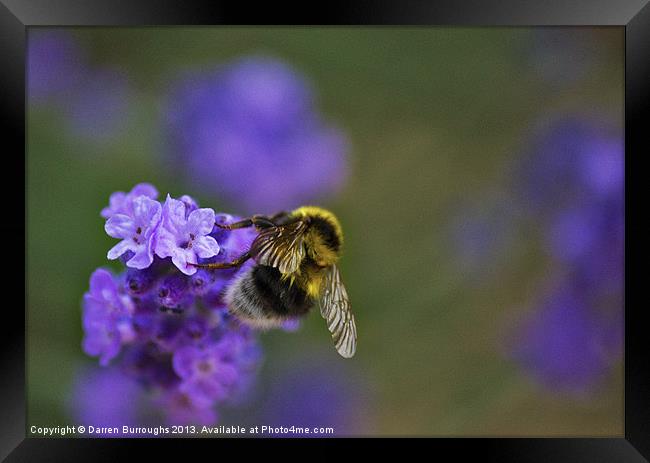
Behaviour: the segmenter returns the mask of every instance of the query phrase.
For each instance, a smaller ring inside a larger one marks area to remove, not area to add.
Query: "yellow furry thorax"
[[[339,221],[337,217],[331,212],[325,209],[315,206],[303,206],[298,208],[291,212],[291,216],[296,217],[308,217],[313,216],[320,217],[326,220],[331,223],[340,239],[343,240],[343,234],[341,226]]]
[[[336,250],[327,245],[323,237],[317,229],[310,229],[305,238],[305,244],[309,257],[313,259],[318,265],[325,266],[333,265],[337,262],[340,255],[340,247]],[[306,218],[307,217],[317,217],[325,221],[330,224],[341,246],[343,243],[343,232],[338,218],[331,212],[325,209],[314,206],[303,206],[290,213],[294,217]]]
[[[319,295],[321,290],[321,283],[325,275],[325,268],[336,263],[340,256],[340,247],[337,251],[327,245],[318,230],[313,229],[308,231],[304,242],[308,256],[317,264],[313,267],[304,267],[292,274],[284,275],[290,280],[292,284],[296,283],[308,293],[311,297],[315,297]],[[303,206],[291,212],[291,216],[303,218],[308,217],[318,217],[327,221],[332,227],[342,246],[343,242],[343,232],[338,218],[331,212],[325,209],[315,206]]]

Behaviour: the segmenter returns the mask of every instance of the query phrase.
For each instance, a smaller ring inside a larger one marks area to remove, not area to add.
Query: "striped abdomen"
[[[276,327],[288,319],[299,317],[306,314],[313,305],[313,301],[306,292],[295,284],[291,285],[288,279],[282,280],[280,271],[273,267],[258,264],[243,270],[226,291],[226,302],[231,312],[241,320],[259,328],[267,328]]]

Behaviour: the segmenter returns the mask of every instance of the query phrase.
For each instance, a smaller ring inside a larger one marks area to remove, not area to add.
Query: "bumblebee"
[[[225,300],[230,311],[243,322],[257,328],[265,329],[279,326],[285,321],[306,315],[317,301],[339,354],[346,358],[352,357],[356,351],[357,330],[346,290],[342,282],[337,264],[343,242],[343,233],[338,219],[330,212],[319,207],[305,206],[289,212],[281,212],[270,217],[258,215],[229,224],[215,224],[222,228],[233,230],[255,226],[258,232],[248,251],[230,263],[193,264],[194,266],[209,269],[220,269],[238,267],[250,259],[254,259],[255,265],[238,273],[225,291]]]

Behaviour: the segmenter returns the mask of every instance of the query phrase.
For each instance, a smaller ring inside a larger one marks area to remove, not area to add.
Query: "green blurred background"
[[[81,351],[81,299],[93,270],[99,266],[120,267],[106,261],[106,252],[115,242],[104,233],[100,213],[112,191],[129,191],[137,182],[150,181],[164,194],[196,196],[202,206],[237,214],[221,198],[207,197],[160,166],[164,140],[160,118],[162,95],[181,70],[213,66],[255,52],[283,59],[312,81],[322,113],[346,132],[350,143],[350,177],[342,194],[325,205],[339,216],[347,237],[341,268],[359,324],[358,354],[345,367],[365,385],[366,405],[354,432],[361,435],[623,435],[622,365],[614,369],[606,383],[587,399],[544,391],[501,354],[509,325],[519,316],[549,269],[534,241],[523,239],[501,253],[498,267],[470,280],[456,263],[449,243],[448,224],[457,203],[484,195],[508,180],[508,166],[518,154],[526,129],[545,113],[571,111],[605,112],[623,120],[623,28],[575,28],[569,35],[575,46],[589,49],[590,57],[582,78],[558,86],[532,70],[527,48],[540,29],[510,28],[248,28],[71,28],[93,63],[121,68],[128,73],[134,91],[127,129],[114,139],[94,145],[65,136],[62,114],[49,106],[29,107],[27,125],[27,310],[28,424],[53,426],[72,423],[65,405],[75,373],[83,365],[97,365]],[[260,397],[273,375],[314,350],[335,357],[321,319],[313,313],[296,333],[276,331],[261,335],[265,356],[258,393]],[[255,402],[224,414],[223,424],[236,424],[252,414]]]

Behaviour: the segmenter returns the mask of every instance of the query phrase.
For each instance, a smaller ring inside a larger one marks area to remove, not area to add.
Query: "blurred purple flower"
[[[590,230],[594,237],[592,246],[571,263],[572,270],[581,283],[590,288],[595,293],[603,296],[622,295],[624,287],[625,254],[624,243],[625,236],[624,227],[624,202],[621,191],[621,195],[598,205],[598,217],[594,219],[594,229]],[[616,305],[616,311],[622,311],[622,301]]]
[[[138,382],[146,390],[158,392],[162,390],[169,390],[173,389],[178,385],[179,379],[173,371],[171,364],[171,354],[163,350],[157,342],[136,342],[124,351],[117,366],[124,374]],[[149,330],[145,331],[138,330],[138,337],[145,339],[152,339],[153,331]],[[149,321],[156,325],[160,322],[159,317],[153,317]],[[133,323],[137,325],[141,320]]]
[[[605,124],[593,120],[565,117],[547,123],[532,139],[533,148],[518,170],[521,174],[517,192],[522,194],[523,203],[540,232],[545,249],[562,277],[551,292],[543,291],[531,314],[520,326],[513,352],[515,358],[525,370],[550,389],[583,393],[595,387],[616,361],[620,361],[622,349],[622,328],[624,269],[624,158],[622,137]]]
[[[221,292],[237,271],[214,272],[196,271],[190,277],[168,256],[152,255],[149,263],[142,261],[142,268],[127,267],[117,278],[104,269],[97,269],[91,278],[90,289],[84,296],[83,326],[85,334],[83,344],[85,353],[99,357],[103,367],[112,362],[146,389],[153,404],[161,408],[169,423],[212,424],[216,417],[215,407],[218,403],[242,401],[255,373],[262,354],[251,329],[234,321],[220,297]],[[165,209],[155,198],[158,192],[149,184],[140,184],[129,193],[113,193],[110,206],[101,214],[107,217],[106,231],[131,243],[150,227],[153,231],[146,237],[156,244],[161,240],[169,240],[175,246],[196,249],[206,247],[203,242],[208,242],[213,251],[207,253],[199,250],[199,256],[212,256],[221,250],[228,255],[240,253],[247,239],[215,226],[215,213],[210,209],[201,209],[189,195],[176,200],[167,196]],[[129,244],[119,260],[129,266],[142,250]],[[163,225],[165,235],[158,236]],[[152,223],[163,223],[154,229]],[[219,219],[231,216],[220,214]]]
[[[563,262],[582,284],[591,287],[598,293],[603,293],[608,288],[622,292],[624,265],[624,216],[622,196],[617,195],[608,201],[591,201],[583,205],[564,210],[549,224],[549,228],[545,235],[549,252],[558,262]]]
[[[593,208],[574,207],[559,212],[557,218],[551,222],[547,236],[550,253],[557,259],[572,262],[584,256],[592,250],[597,243],[599,231],[597,223],[599,219],[598,211]]]
[[[104,142],[115,137],[127,128],[128,119],[131,107],[130,102],[132,95],[131,87],[125,74],[119,70],[107,69],[93,69],[88,71],[71,94],[69,100],[61,104],[66,116],[66,120],[70,134],[77,139],[93,142]]]
[[[90,291],[84,296],[83,319],[83,326],[85,333],[83,344],[84,351],[90,356],[99,356],[101,365],[107,365],[110,360],[117,356],[124,342],[128,342],[132,339],[133,333],[130,319],[134,309],[133,304],[129,297],[122,293],[113,275],[106,270],[100,268],[93,273],[90,280]]]
[[[208,192],[226,197],[249,212],[275,212],[320,199],[337,192],[345,182],[347,144],[341,132],[323,123],[316,111],[311,90],[304,78],[280,61],[262,57],[249,57],[212,71],[189,77],[178,83],[171,94],[165,121],[170,138],[175,161],[193,183],[197,183]]]
[[[190,289],[193,295],[198,296],[202,296],[206,294],[210,289],[216,278],[213,271],[202,269],[198,269],[190,278],[189,285],[190,283]]]
[[[69,134],[77,140],[95,143],[104,143],[117,135],[127,128],[131,107],[130,101],[134,94],[125,73],[118,69],[100,68],[92,67],[80,45],[73,35],[61,30],[37,30],[29,33],[28,42],[27,75],[28,97],[30,105],[50,103],[60,112]]]
[[[152,289],[157,277],[157,270],[158,265],[154,266],[150,266],[147,268],[142,270],[133,268],[128,268],[124,275],[124,285],[127,293],[132,296],[144,296]]]
[[[593,291],[602,292],[607,287],[621,291],[623,282],[624,240],[624,154],[622,137],[604,123],[565,117],[551,124],[550,129],[539,133],[538,144],[532,156],[524,160],[523,193],[526,207],[542,221],[542,238],[551,257],[566,266],[567,270],[574,278],[591,287]]]
[[[190,396],[177,390],[169,390],[162,393],[156,400],[156,405],[166,411],[167,423],[171,425],[213,425],[217,420],[218,416],[213,406],[195,402]]]
[[[370,391],[368,385],[357,373],[338,362],[333,362],[324,357],[318,356],[293,361],[291,368],[280,372],[273,378],[266,395],[268,399],[261,407],[261,422],[274,427],[334,427],[334,434],[304,435],[281,435],[285,437],[322,437],[361,434],[368,418]]]
[[[174,369],[182,381],[179,390],[192,398],[194,403],[210,403],[216,400],[222,400],[227,397],[229,388],[237,381],[238,373],[237,369],[224,359],[225,355],[225,346],[217,344],[205,345],[201,347],[191,346],[186,346],[174,352],[173,363]]]
[[[72,35],[62,30],[39,30],[33,29],[28,32],[27,49],[27,93],[29,104],[41,103],[62,97],[77,85],[83,76],[85,70],[82,63],[84,57],[81,49]]]
[[[158,301],[161,306],[169,308],[176,308],[184,302],[190,301],[190,303],[194,300],[188,290],[189,284],[188,278],[184,274],[174,273],[167,276],[162,279],[158,288]]]
[[[519,160],[514,176],[517,180],[516,188],[533,217],[539,214],[552,215],[575,203],[581,205],[598,198],[609,197],[614,194],[621,194],[624,180],[622,136],[604,123],[574,116],[566,116],[555,119],[548,119],[538,126],[530,135],[528,143],[530,147]]]
[[[570,287],[559,287],[542,296],[540,304],[521,325],[517,342],[512,350],[512,355],[525,370],[542,385],[552,390],[580,393],[588,392],[605,376],[612,364],[612,358],[606,354],[611,348],[612,335],[611,322],[593,309],[575,289]]]
[[[622,137],[609,136],[605,137],[597,137],[589,142],[584,152],[588,153],[581,158],[582,166],[583,180],[586,186],[595,194],[601,197],[607,197],[621,195],[624,185],[624,145]]]
[[[118,368],[111,367],[109,368],[86,368],[79,371],[76,377],[67,401],[67,408],[78,424],[99,427],[117,427],[121,430],[123,425],[135,425],[141,422],[140,411],[145,398],[142,390],[136,381],[122,373]],[[120,434],[114,437],[124,437]],[[107,437],[112,435],[106,433]]]

